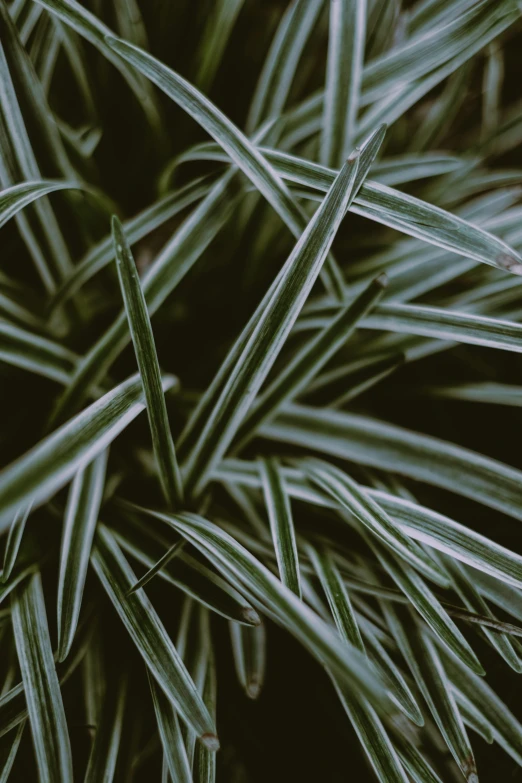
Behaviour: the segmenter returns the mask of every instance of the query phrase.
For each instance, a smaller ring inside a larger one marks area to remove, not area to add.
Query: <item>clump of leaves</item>
[[[348,762],[359,779],[395,783],[477,782],[480,769],[498,779],[522,763],[522,729],[511,693],[522,668],[522,559],[516,522],[522,520],[522,476],[516,432],[521,423],[520,354],[522,350],[522,207],[516,155],[522,141],[522,109],[517,102],[521,7],[513,0],[291,0],[148,1],[0,0],[0,219],[3,263],[0,277],[1,450],[0,515],[5,544],[0,591],[0,780],[173,781],[337,780]]]

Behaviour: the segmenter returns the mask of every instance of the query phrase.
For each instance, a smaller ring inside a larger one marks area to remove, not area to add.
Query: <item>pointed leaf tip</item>
[[[218,737],[214,734],[209,733],[205,733],[200,737],[200,741],[204,744],[207,749],[212,752],[216,752],[220,749],[220,745]]]

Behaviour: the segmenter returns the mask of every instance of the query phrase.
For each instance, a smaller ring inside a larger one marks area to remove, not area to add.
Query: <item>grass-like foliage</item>
[[[521,6],[512,0],[0,0],[0,449],[0,530],[3,542],[0,584],[0,780],[70,783],[337,781],[416,783],[510,780],[522,774],[522,727],[517,675],[522,674],[522,465],[519,446],[522,418],[522,200],[520,72]]]

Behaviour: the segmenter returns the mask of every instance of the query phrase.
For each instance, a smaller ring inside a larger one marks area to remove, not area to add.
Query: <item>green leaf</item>
[[[350,208],[355,213],[451,252],[518,274],[522,273],[522,256],[492,234],[455,215],[426,202],[377,182],[366,180],[359,189]],[[284,179],[325,192],[330,188],[337,172],[306,160],[278,151],[261,148],[267,160]]]
[[[165,499],[171,508],[175,508],[182,502],[183,494],[180,471],[178,465],[162,385],[161,374],[151,325],[136,266],[119,220],[113,216],[112,223],[113,240],[119,280],[139,371],[143,383],[153,447]]]
[[[24,688],[40,780],[50,783],[69,783],[73,779],[71,752],[68,732],[61,694],[52,653],[40,575],[35,574],[15,591],[12,603],[12,621],[17,652]]]
[[[372,534],[406,561],[431,579],[444,586],[448,585],[448,579],[443,570],[425,551],[405,535],[380,506],[364,492],[354,480],[338,468],[322,460],[307,458],[298,462],[307,477],[333,498],[342,507],[355,516]]]
[[[364,317],[361,323],[362,328],[376,329],[411,334],[511,351],[522,352],[522,326],[515,322],[461,312],[455,312],[445,309],[431,306],[391,303],[378,305],[371,314]]]
[[[426,390],[428,394],[436,396],[448,397],[454,399],[487,404],[494,404],[518,407],[522,407],[522,386],[518,386],[513,384],[505,384],[494,382],[479,382],[475,383],[469,383],[452,386],[431,387]]]
[[[330,552],[323,547],[317,548],[309,544],[306,547],[306,551],[312,563],[326,597],[339,634],[351,644],[365,654],[365,650],[360,631],[350,599],[344,583]]]
[[[228,189],[233,172],[222,177],[202,202],[174,233],[143,277],[142,284],[150,316],[155,312],[197,261],[230,216],[233,206]],[[54,420],[63,419],[72,414],[88,395],[90,391],[103,377],[130,340],[126,315],[123,311],[82,359],[71,382],[58,402],[54,415]]]
[[[9,579],[16,563],[20,546],[28,517],[31,511],[32,505],[30,504],[26,507],[18,510],[10,527],[6,544],[4,558],[4,565],[0,580],[4,585]]]
[[[293,0],[282,17],[262,69],[251,104],[246,126],[248,132],[252,132],[266,120],[280,116],[286,102],[302,53],[323,6],[323,0]]]
[[[289,404],[275,419],[260,428],[260,435],[271,440],[305,446],[340,459],[347,459],[361,464],[388,470],[446,489],[504,512],[518,519],[522,519],[520,500],[521,472],[500,462],[452,443],[359,414],[313,408]]]
[[[245,0],[216,0],[208,16],[204,31],[201,37],[197,57],[199,64],[195,81],[202,91],[208,92],[211,88],[227,46],[228,41]]]
[[[203,431],[208,419],[218,403],[230,375],[237,364],[254,330],[263,317],[281,282],[288,273],[288,264],[292,263],[292,254],[280,271],[225,359],[216,375],[191,416],[181,436],[179,446],[183,456],[191,450]],[[387,126],[381,126],[369,136],[365,143],[360,149],[359,162],[352,191],[356,193],[361,186],[383,141]]]
[[[197,494],[204,486],[208,473],[224,453],[234,436],[240,423],[278,355],[315,281],[351,199],[357,171],[357,156],[346,163],[325,200],[312,219],[284,266],[280,282],[258,322],[253,328],[228,378],[201,434],[184,466],[184,476],[188,494]]]
[[[182,549],[178,551],[178,556],[172,564],[168,563],[163,569],[157,572],[159,577],[168,582],[213,611],[224,617],[233,621],[250,625],[258,625],[261,621],[257,613],[245,598],[215,572]],[[158,563],[168,543],[154,537],[148,526],[144,525],[141,521],[126,517],[125,524],[111,529],[121,547],[140,562],[150,569]]]
[[[120,39],[107,38],[107,42],[113,50],[135,67],[162,90],[201,125],[223,148],[229,154],[231,159],[248,178],[264,197],[297,239],[306,227],[307,219],[306,215],[283,181],[267,162],[254,144],[215,106],[201,93],[182,77],[150,55]],[[324,272],[326,287],[338,297],[342,298],[342,275],[330,257]],[[317,1],[313,0],[313,4],[317,7]]]
[[[519,602],[516,591],[504,584],[497,585],[498,580],[522,589],[522,557],[491,540],[462,525],[448,517],[410,500],[382,490],[364,488],[364,492],[376,501],[393,518],[404,534],[445,553],[474,567],[473,580],[478,581],[482,590],[484,574],[489,574],[496,579],[488,578],[485,589],[495,589],[494,595],[499,599],[498,591],[504,589],[508,591],[499,605],[508,612],[510,607],[516,608]],[[284,468],[285,485],[290,496],[309,503],[334,507],[339,507],[332,497],[309,485],[301,471]],[[238,460],[225,460],[215,472],[216,479],[257,487],[261,486],[257,463]],[[522,622],[522,605],[516,615]]]
[[[445,669],[452,680],[476,708],[483,717],[492,727],[494,739],[515,761],[518,765],[522,765],[522,726],[509,709],[482,678],[478,677],[465,667],[453,656],[442,651]]]
[[[386,285],[386,277],[382,274],[368,286],[353,302],[342,308],[338,316],[329,322],[319,334],[306,342],[253,404],[238,431],[236,439],[239,443],[238,450],[256,430],[261,423],[272,417],[285,402],[296,397],[328,361],[341,349],[352,334],[359,322],[380,298]]]
[[[10,323],[0,321],[0,361],[29,371],[65,385],[70,382],[70,377],[76,365],[78,358],[73,352],[56,342]]]
[[[172,780],[181,783],[192,783],[192,776],[180,726],[176,712],[172,704],[149,674],[149,681],[161,742]]]
[[[425,585],[423,580],[406,562],[402,562],[376,540],[365,535],[365,539],[378,558],[381,564],[408,598],[413,606],[440,640],[446,646],[465,664],[476,673],[483,675],[484,671],[476,655],[464,637],[430,589]]]
[[[294,525],[289,498],[284,487],[278,461],[273,458],[263,458],[259,463],[265,503],[268,514],[273,542],[281,581],[300,598],[301,593],[299,563]]]
[[[98,525],[91,561],[96,573],[137,649],[160,687],[182,717],[195,731],[200,740],[210,748],[217,749],[218,744],[214,725],[181,659],[153,607],[142,590],[128,596],[128,592],[137,579],[109,530],[104,525]]]
[[[0,36],[11,73],[16,83],[19,100],[23,104],[25,117],[30,125],[31,121],[37,129],[38,142],[46,161],[46,165],[51,165],[55,175],[74,179],[77,175],[69,160],[53,114],[49,106],[43,87],[38,78],[30,58],[24,47],[16,27],[11,19],[5,0],[0,3]]]
[[[427,633],[411,623],[411,615],[408,614],[407,631],[404,624],[406,617],[401,622],[395,611],[386,606],[384,610],[387,621],[402,654],[410,668],[442,735],[464,776],[469,783],[478,783],[473,752],[451,689],[451,685],[435,647]]]
[[[8,783],[12,768],[16,758],[22,736],[25,726],[25,722],[21,722],[17,728],[12,730],[5,738],[3,737],[0,744],[0,783]]]
[[[253,629],[230,621],[229,626],[235,666],[238,679],[248,698],[255,700],[259,697],[264,681],[266,662],[266,632],[263,623]]]
[[[320,158],[323,165],[336,168],[340,166],[353,146],[360,94],[364,56],[367,4],[366,0],[339,0],[330,3],[329,36],[326,83],[323,103],[324,109],[320,151]]]
[[[210,186],[203,178],[198,178],[167,195],[144,210],[135,217],[123,223],[124,232],[130,244],[136,243],[170,220],[181,211],[208,194]],[[109,264],[114,258],[113,238],[109,235],[92,247],[84,257],[74,267],[55,293],[49,306],[49,313],[53,312],[98,272]]]
[[[69,654],[77,627],[93,539],[100,509],[105,481],[108,450],[104,450],[88,465],[76,473],[70,488],[63,527],[58,584],[57,607],[58,641],[58,660],[63,661]]]
[[[471,701],[453,684],[452,687],[453,694],[463,721],[465,725],[471,728],[489,744],[494,743],[494,738],[493,729],[490,723],[485,719],[483,715]]]
[[[42,180],[33,182],[25,182],[6,188],[0,192],[0,228],[9,220],[25,207],[37,199],[56,191],[70,189],[81,189],[80,183],[62,181]]]
[[[380,709],[386,710],[387,700],[378,677],[369,671],[363,655],[353,647],[347,644],[291,591],[285,586],[263,565],[229,535],[212,523],[194,514],[168,515],[143,509],[147,513],[170,524],[191,542],[220,570],[232,575],[243,587],[251,600],[255,602],[263,612],[277,617],[278,622],[299,639],[317,657],[332,668],[341,678],[377,704]]]
[[[194,767],[194,779],[195,783],[215,783],[216,779],[216,754],[211,752],[199,742],[195,750]],[[215,718],[216,712],[216,696],[217,692],[216,671],[216,666],[212,649],[210,646],[204,685],[203,686],[203,698],[208,709],[213,718]]]
[[[102,781],[106,783],[112,783],[115,777],[116,767],[122,735],[122,731],[127,703],[127,696],[130,685],[128,671],[124,670],[116,679],[116,683],[108,685],[108,691],[98,723],[92,748],[85,776],[85,783],[98,783]]]
[[[161,120],[151,92],[146,83],[137,78],[135,74],[121,59],[116,56],[106,42],[106,37],[112,35],[112,31],[101,22],[91,13],[75,0],[34,0],[53,14],[87,40],[95,47],[117,68],[132,90],[153,128],[157,130],[161,127]]]
[[[141,378],[133,376],[106,394],[42,441],[0,473],[0,518],[9,515],[23,502],[38,505],[64,486],[81,467],[89,463],[114,440],[145,407]],[[176,380],[170,377],[164,380],[164,389],[172,388]]]
[[[162,569],[178,555],[185,542],[181,539],[172,545],[165,553],[136,583],[129,592],[130,594],[147,585],[157,573],[161,572]]]
[[[453,586],[463,603],[469,610],[486,617],[496,620],[488,605],[478,592],[462,566],[452,558],[443,556],[443,562],[452,579]],[[507,635],[489,630],[487,626],[481,626],[481,630],[490,643],[511,667],[518,673],[522,673],[522,665]]]
[[[408,779],[397,754],[383,725],[375,711],[372,707],[340,686],[335,679],[333,681],[342,706],[354,728],[360,742],[380,783],[408,783]]]

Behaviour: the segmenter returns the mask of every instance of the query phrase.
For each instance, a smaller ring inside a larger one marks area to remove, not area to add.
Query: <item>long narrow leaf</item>
[[[202,742],[215,750],[219,746],[212,721],[180,657],[166,632],[150,602],[142,591],[128,595],[128,591],[137,580],[110,532],[103,526],[98,526],[91,561],[96,572],[123,623],[151,673],[169,700],[187,723],[193,727]]]
[[[237,440],[241,446],[263,421],[274,415],[277,410],[287,401],[296,397],[318,371],[328,362],[350,337],[358,323],[380,298],[386,285],[386,277],[382,274],[366,288],[353,302],[342,309],[339,315],[328,324],[316,337],[309,340],[259,397],[251,408],[237,434]]]
[[[229,624],[235,666],[238,679],[247,696],[254,700],[258,698],[263,687],[266,662],[266,632],[263,623],[253,629],[234,623]]]
[[[390,470],[446,489],[502,511],[518,519],[522,519],[522,509],[520,505],[520,489],[522,473],[514,468],[454,444],[359,414],[317,409],[289,404],[272,423],[263,424],[260,430],[262,435],[271,439],[305,446],[341,459],[353,460],[361,464]]]
[[[0,518],[8,515],[23,502],[31,501],[36,505],[46,499],[67,483],[78,469],[92,461],[145,407],[141,379],[132,377],[108,393],[42,441],[36,446],[0,473]],[[175,380],[171,377],[164,381],[164,389],[171,388]]]
[[[184,468],[187,491],[193,493],[201,490],[212,467],[221,457],[233,438],[241,421],[274,362],[314,283],[353,195],[353,188],[357,171],[357,158],[352,158],[346,163],[325,200],[310,222],[294,249],[285,266],[285,273],[259,321],[254,328],[230,375],[193,451],[191,456]]]
[[[360,93],[365,41],[367,4],[366,0],[338,0],[330,3],[329,40],[328,51],[327,74],[324,99],[324,111],[320,153],[322,165],[336,168],[340,166],[353,145]]]
[[[149,316],[134,261],[120,222],[113,216],[112,229],[119,279],[138,366],[143,384],[154,452],[158,466],[162,488],[166,499],[171,508],[175,508],[182,500],[182,491],[181,478],[175,452],[162,385],[160,369]]]
[[[58,633],[58,660],[63,661],[69,653],[77,627],[90,554],[104,487],[107,457],[107,449],[85,468],[78,471],[71,485],[65,516],[60,557],[60,568],[58,582],[57,611]]]
[[[357,483],[341,470],[326,462],[308,457],[299,463],[302,469],[311,480],[330,495],[343,507],[352,514],[374,535],[405,560],[430,578],[446,586],[448,581],[442,569],[416,544],[406,537],[381,508],[361,490]]]
[[[387,709],[387,700],[378,677],[368,670],[364,657],[356,649],[340,639],[337,634],[287,588],[265,567],[231,537],[215,525],[193,514],[167,515],[144,510],[148,513],[171,524],[219,568],[230,571],[244,587],[248,594],[262,609],[274,615],[317,656],[328,663],[348,683],[357,688],[382,709]]]
[[[19,663],[22,677],[40,778],[45,783],[69,783],[72,779],[72,764],[69,737],[60,689],[53,658],[47,622],[40,574],[34,574],[24,585],[17,588],[12,605],[12,620]]]
[[[298,596],[301,597],[299,564],[295,532],[289,498],[284,487],[278,462],[272,458],[266,458],[260,461],[260,469],[266,507],[268,512],[270,527],[280,575],[282,582]]]
[[[31,509],[31,503],[24,509],[20,509],[17,513],[9,529],[4,556],[4,565],[0,579],[4,585],[9,579],[16,562],[22,538]]]

